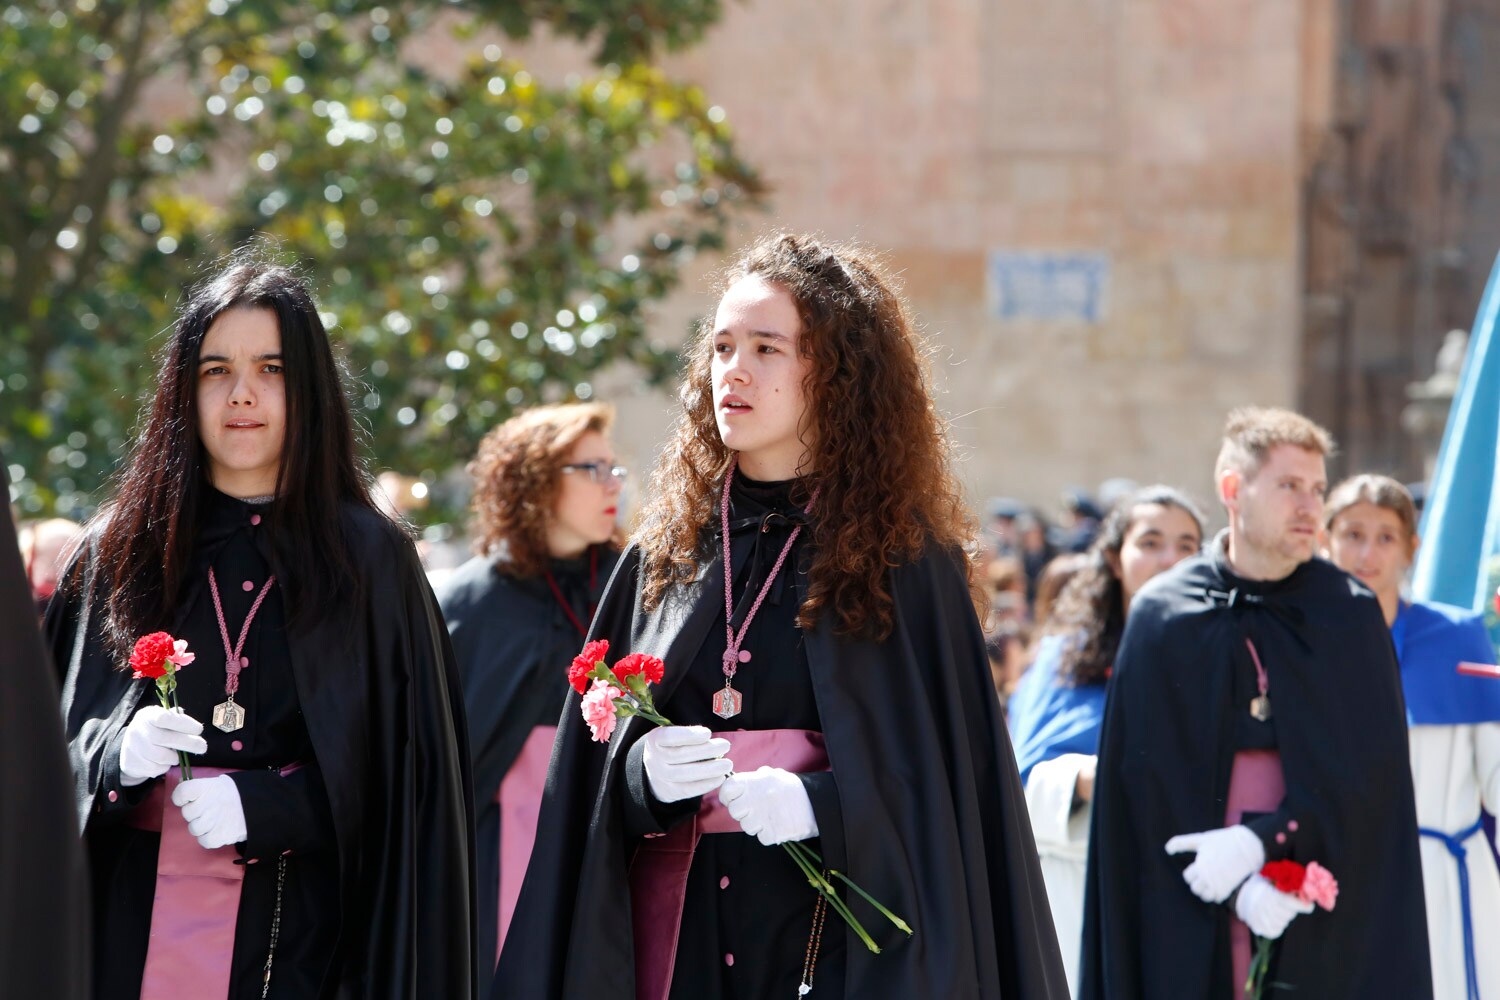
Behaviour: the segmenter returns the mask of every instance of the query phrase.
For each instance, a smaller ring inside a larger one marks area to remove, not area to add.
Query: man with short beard
[[[1398,668],[1378,602],[1367,588],[1314,554],[1327,483],[1328,432],[1286,409],[1246,408],[1230,413],[1216,469],[1218,491],[1230,524],[1203,552],[1154,579],[1135,597],[1115,665],[1101,738],[1087,887],[1081,996],[1095,1000],[1230,998],[1242,995],[1255,935],[1274,942],[1267,982],[1324,1000],[1386,996],[1420,1000],[1432,997],[1417,832]],[[1319,863],[1339,881],[1338,903],[1327,911],[1279,890],[1260,872],[1264,863],[1281,859]]]

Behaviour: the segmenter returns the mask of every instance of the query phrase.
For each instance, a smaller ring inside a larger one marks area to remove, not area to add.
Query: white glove
[[[202,724],[184,713],[157,706],[148,706],[138,711],[126,728],[122,738],[119,759],[122,786],[134,786],[166,773],[178,760],[178,751],[196,754],[206,753],[206,742],[201,736]]]
[[[212,778],[187,780],[181,783],[172,791],[172,803],[180,808],[189,830],[204,849],[210,850],[242,842],[247,838],[247,827],[240,795],[234,781],[227,775],[220,775]]]
[[[732,771],[732,762],[723,758],[730,748],[729,740],[712,737],[710,730],[702,726],[671,726],[655,728],[644,737],[643,762],[651,792],[659,802],[669,803],[700,796],[717,789]]]
[[[1249,876],[1259,871],[1265,861],[1264,848],[1259,838],[1244,825],[1172,837],[1164,846],[1168,854],[1177,854],[1190,851],[1197,852],[1197,857],[1183,872],[1184,881],[1201,900],[1210,903],[1221,903]]]
[[[1289,924],[1297,915],[1311,913],[1315,907],[1311,901],[1304,902],[1294,895],[1281,892],[1265,877],[1258,874],[1243,883],[1235,902],[1235,911],[1240,920],[1246,924],[1253,933],[1263,938],[1276,939],[1282,935]]]
[[[719,791],[719,799],[746,834],[754,836],[765,846],[810,839],[817,836],[819,831],[811,801],[803,783],[796,774],[783,769],[764,766],[749,774],[733,774],[724,781]]]

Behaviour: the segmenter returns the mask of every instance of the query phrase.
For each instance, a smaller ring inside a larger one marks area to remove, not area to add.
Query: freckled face
[[[739,453],[739,462],[746,475],[760,480],[785,480],[806,471],[811,442],[803,425],[807,404],[804,385],[812,363],[798,353],[801,323],[794,300],[784,289],[753,274],[739,280],[727,290],[718,307],[714,324],[712,378],[717,426],[725,446]]]

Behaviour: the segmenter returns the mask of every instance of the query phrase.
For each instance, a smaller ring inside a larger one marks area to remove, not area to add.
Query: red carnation
[[[168,657],[175,653],[174,640],[168,633],[159,631],[144,636],[137,640],[128,664],[133,668],[133,678],[158,678],[166,675]]]
[[[1286,894],[1295,894],[1301,890],[1306,874],[1306,869],[1302,864],[1288,860],[1279,860],[1266,863],[1261,870],[1261,874],[1273,883],[1276,889]]]
[[[582,652],[574,658],[568,670],[568,682],[580,694],[584,693],[589,683],[589,676],[600,662],[604,661],[609,648],[608,640],[595,640],[586,644]]]
[[[664,675],[664,662],[658,658],[644,653],[631,653],[620,660],[614,668],[616,675],[622,679],[635,674],[642,674],[647,683],[660,683]]]

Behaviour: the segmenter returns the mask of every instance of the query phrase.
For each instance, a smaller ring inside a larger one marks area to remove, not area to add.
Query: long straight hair
[[[356,454],[356,437],[342,372],[308,287],[293,269],[275,261],[267,249],[252,245],[233,252],[221,268],[186,294],[170,337],[160,356],[155,392],[145,412],[144,423],[102,509],[94,556],[98,582],[109,585],[104,625],[106,640],[122,656],[141,633],[167,626],[181,596],[195,550],[209,482],[207,464],[198,429],[198,359],[203,338],[217,318],[230,309],[266,309],[274,314],[280,331],[286,402],[286,425],[267,537],[284,573],[284,603],[293,629],[311,625],[326,616],[335,598],[361,601],[364,582],[356,577],[339,507],[349,503],[384,517],[370,499],[371,479]]]

